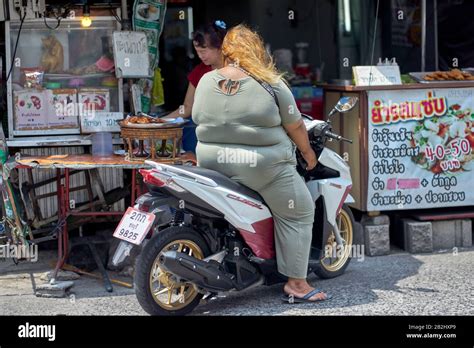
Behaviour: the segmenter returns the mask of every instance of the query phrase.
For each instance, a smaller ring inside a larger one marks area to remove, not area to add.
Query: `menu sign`
[[[368,159],[369,168],[367,211],[431,208],[474,205],[474,192],[471,188],[474,175],[474,88],[457,88],[453,89],[374,91],[368,91],[369,119],[369,150]]]
[[[388,65],[386,66],[383,65],[379,66],[353,66],[353,73],[356,86],[368,86],[389,85],[393,85],[402,84],[401,79],[400,71],[398,65]]]
[[[72,89],[39,90],[33,89],[24,89],[26,90],[14,91],[14,126],[15,130],[34,130],[36,131],[54,129],[74,129],[79,127],[78,120],[78,114],[75,110],[76,100],[77,99],[76,90]]]
[[[50,110],[50,96],[42,91],[30,90],[14,91],[14,103],[15,125],[15,129],[19,130],[32,129],[44,129],[48,127],[47,117]]]
[[[151,77],[151,72],[149,58],[147,37],[144,32],[136,31],[117,31],[113,33],[114,56],[116,76],[120,78],[125,77]]]
[[[81,129],[81,133],[111,132],[120,132],[120,125],[117,123],[122,120],[123,120],[124,116],[122,112],[96,112],[92,114],[85,113],[80,115]]]

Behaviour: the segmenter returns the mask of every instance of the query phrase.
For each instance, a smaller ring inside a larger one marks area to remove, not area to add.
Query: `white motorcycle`
[[[145,311],[153,315],[183,315],[192,311],[203,297],[208,298],[225,291],[239,291],[263,284],[270,285],[286,281],[285,277],[278,273],[275,255],[273,219],[271,212],[259,194],[217,172],[199,167],[160,164],[150,161],[146,161],[153,169],[140,171],[150,191],[138,198],[135,207],[129,208],[113,235],[122,240],[113,258],[113,264],[120,264],[129,254],[132,247],[147,242],[137,260],[134,284],[138,301]],[[315,202],[316,207],[308,274],[314,272],[321,278],[331,278],[341,275],[349,265],[355,225],[354,218],[347,204],[355,202],[350,193],[352,183],[349,166],[339,155],[324,146],[328,140],[351,141],[331,132],[331,123],[304,117],[311,145],[319,160],[314,170],[306,171],[306,164],[297,149],[297,170],[304,179]],[[359,99],[343,97],[329,115],[329,119],[337,112],[346,113],[355,106]],[[172,219],[167,219],[170,209],[175,213]]]

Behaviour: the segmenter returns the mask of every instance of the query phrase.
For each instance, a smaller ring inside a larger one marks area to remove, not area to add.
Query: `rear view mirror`
[[[342,113],[346,113],[353,109],[357,104],[359,99],[357,98],[359,97],[342,97],[331,111],[328,116],[329,119],[334,113],[338,112]]]
[[[336,106],[335,107],[336,110],[342,113],[343,113],[347,112],[351,110],[356,106],[358,102],[358,98],[356,97],[342,97],[338,102]]]

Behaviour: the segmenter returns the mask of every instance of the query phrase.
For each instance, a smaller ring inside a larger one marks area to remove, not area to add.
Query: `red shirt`
[[[188,81],[196,88],[199,82],[203,75],[213,70],[211,66],[208,66],[203,63],[201,63],[195,67],[188,76]]]

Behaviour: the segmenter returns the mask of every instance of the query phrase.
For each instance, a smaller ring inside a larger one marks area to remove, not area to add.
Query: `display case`
[[[81,118],[108,113],[123,113],[123,103],[122,80],[115,77],[112,41],[112,32],[119,29],[119,24],[114,17],[95,17],[90,28],[81,27],[80,18],[63,19],[58,28],[54,30],[47,26],[43,19],[27,20],[22,25],[19,41],[20,22],[6,22],[7,72],[13,63],[13,69],[8,84],[8,122],[10,139],[23,139],[44,136],[50,137],[70,135],[81,135]],[[15,57],[12,56],[17,45]]]

